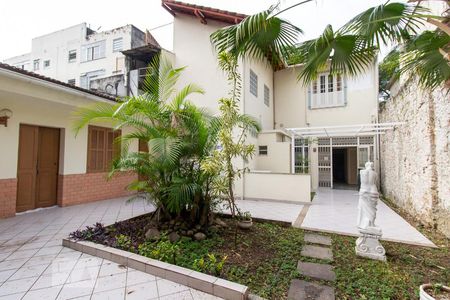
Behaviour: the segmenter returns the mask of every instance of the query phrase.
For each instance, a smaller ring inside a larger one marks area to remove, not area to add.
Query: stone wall
[[[381,136],[381,185],[383,194],[414,217],[426,225],[435,227],[450,238],[450,154],[449,150],[450,136],[450,95],[446,89],[438,88],[431,92],[419,89],[416,81],[413,79],[408,81],[396,91],[388,101],[380,106],[380,122],[405,122],[405,124]]]

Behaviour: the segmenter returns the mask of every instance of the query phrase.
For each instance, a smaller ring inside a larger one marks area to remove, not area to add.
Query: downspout
[[[273,114],[273,129],[276,129],[276,117],[275,108],[276,110],[275,103],[275,72],[272,66],[271,65],[272,71],[272,96]]]

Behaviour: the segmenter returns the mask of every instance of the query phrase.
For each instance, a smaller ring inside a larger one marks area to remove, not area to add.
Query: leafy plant
[[[223,268],[224,265],[227,259],[227,256],[223,256],[220,260],[213,254],[208,253],[206,256],[195,260],[192,266],[193,269],[200,272],[205,273],[212,275],[217,276],[221,275]]]
[[[244,221],[250,221],[252,220],[252,216],[250,212],[248,211],[246,211],[242,213],[240,211],[238,214],[238,219]]]
[[[69,234],[69,237],[76,240],[94,240],[104,235],[106,231],[106,228],[101,223],[97,222],[92,227],[90,226],[86,226],[86,229],[82,230],[78,230]]]
[[[219,122],[214,118],[188,101],[188,97],[194,94],[203,94],[203,90],[195,84],[188,84],[178,91],[175,87],[184,68],[174,68],[168,60],[155,58],[149,66],[143,85],[143,94],[123,99],[115,105],[104,103],[81,109],[76,112],[75,130],[77,131],[94,121],[107,121],[116,129],[127,128],[126,133],[117,140],[123,147],[121,155],[112,165],[110,177],[120,171],[131,171],[141,175],[138,180],[131,183],[127,188],[140,193],[138,197],[144,197],[158,206],[156,216],[166,219],[174,219],[182,215],[193,224],[208,225],[212,197],[211,183],[216,175],[214,172],[205,172],[200,167],[204,159],[211,155],[216,146]],[[130,142],[145,142],[148,146],[148,152],[129,152]]]
[[[126,250],[130,249],[132,241],[131,242],[131,238],[123,234],[120,234],[116,236],[116,241],[117,247],[121,248],[122,249]]]
[[[174,264],[177,264],[177,257],[180,253],[180,246],[176,243],[172,243],[168,240],[167,235],[163,235],[158,242],[146,242],[139,245],[138,249],[138,253],[141,255],[162,261]]]

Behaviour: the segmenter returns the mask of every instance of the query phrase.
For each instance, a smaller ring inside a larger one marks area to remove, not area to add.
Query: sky
[[[94,0],[80,0],[76,1],[58,0],[3,0],[0,9],[0,61],[10,57],[30,52],[32,38],[49,33],[84,22],[88,23],[93,30],[107,30],[129,24],[133,24],[142,30],[149,29],[161,45],[168,50],[172,50],[172,25],[173,17],[161,7],[161,0]],[[360,12],[370,7],[381,4],[387,0],[317,0],[298,6],[278,16],[288,20],[302,29],[304,34],[299,41],[317,37],[323,30],[327,24],[331,24],[334,28],[338,28]],[[277,0],[183,0],[186,2],[248,14],[256,13],[276,4]],[[298,2],[298,0],[282,0],[282,5],[288,6]]]

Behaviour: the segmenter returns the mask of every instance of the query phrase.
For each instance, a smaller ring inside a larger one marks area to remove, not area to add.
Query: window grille
[[[258,95],[258,91],[257,93],[258,87],[258,77],[251,69],[250,71],[250,93],[253,94],[256,98]]]

